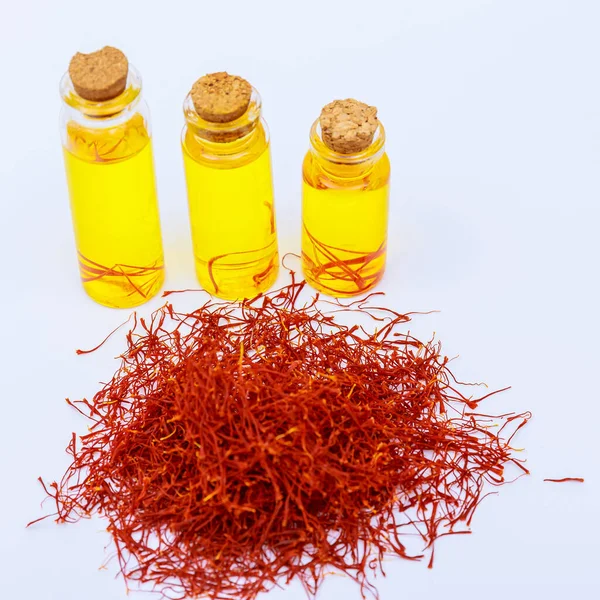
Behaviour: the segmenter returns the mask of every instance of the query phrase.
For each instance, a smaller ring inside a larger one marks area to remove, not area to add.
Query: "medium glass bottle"
[[[164,281],[163,253],[154,170],[148,106],[142,98],[142,81],[136,69],[125,63],[122,89],[112,87],[113,98],[104,98],[111,93],[110,89],[102,96],[95,96],[93,90],[77,89],[68,71],[62,79],[60,89],[63,104],[61,114],[61,134],[81,278],[85,290],[92,299],[106,306],[122,308],[134,307],[145,302],[158,292]],[[95,53],[73,57],[80,60],[77,76],[87,77],[86,68],[101,74],[103,68],[111,68],[110,59],[120,50],[105,48]],[[82,97],[81,92],[98,99],[92,100]],[[108,58],[103,54],[109,50],[113,51]]]
[[[188,195],[190,221],[197,277],[202,287],[212,294],[225,299],[236,300],[253,297],[267,290],[276,280],[278,272],[278,250],[268,128],[261,116],[261,99],[257,91],[242,79],[222,72],[202,77],[195,85],[206,86],[211,96],[194,97],[194,88],[184,102],[185,125],[182,134],[182,145]],[[235,104],[236,85],[247,85],[247,98]],[[220,114],[216,109],[222,101],[226,108]],[[229,111],[226,103],[232,103]]]
[[[343,145],[344,139],[352,141],[348,131],[363,135],[359,118],[356,131],[348,125],[348,113],[356,100],[332,102],[342,104],[341,119],[333,124],[333,135],[324,140],[322,125],[323,114],[312,126],[310,134],[310,147],[303,164],[302,227],[302,268],[307,282],[317,290],[335,297],[351,296],[370,291],[381,279],[385,270],[387,237],[390,164],[384,148],[385,142],[384,128],[373,113],[368,113],[372,126],[372,136],[368,140],[356,138],[354,147],[359,151],[352,151],[352,144]],[[335,137],[335,127],[339,128],[340,136]]]

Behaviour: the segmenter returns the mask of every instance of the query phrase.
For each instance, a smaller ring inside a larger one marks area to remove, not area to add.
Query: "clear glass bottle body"
[[[91,298],[103,305],[119,308],[134,307],[147,301],[159,291],[164,281],[164,262],[154,170],[148,107],[141,97],[141,77],[130,64],[126,89],[119,97],[105,102],[89,102],[76,94],[68,74],[63,77],[60,88],[63,104],[61,112],[61,135],[81,279],[85,290]]]
[[[303,163],[302,228],[302,267],[305,278],[309,284],[320,292],[336,297],[352,296],[368,292],[382,279],[385,267],[387,238],[390,162],[384,150],[385,132],[380,123],[371,145],[361,153],[346,155],[334,152],[323,143],[318,120],[311,129],[310,141],[311,145]]]
[[[247,112],[232,123],[212,123],[204,120],[197,114],[189,95],[184,104],[185,124],[182,135],[182,147],[188,195],[190,220],[197,278],[204,289],[219,297],[230,300],[239,300],[253,297],[267,290],[277,278],[279,265],[275,212],[268,129],[261,117],[261,101],[255,89]]]

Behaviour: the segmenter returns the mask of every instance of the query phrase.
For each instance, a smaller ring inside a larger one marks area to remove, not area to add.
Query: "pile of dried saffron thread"
[[[510,462],[528,472],[511,447],[511,436],[528,421],[529,413],[483,416],[478,405],[483,400],[468,397],[452,374],[437,342],[420,342],[406,331],[409,316],[373,305],[374,297],[350,303],[300,302],[304,283],[296,283],[239,305],[209,301],[192,313],[179,313],[168,303],[147,321],[136,319],[118,372],[92,399],[70,403],[89,421],[89,432],[67,446],[73,462],[60,482],[44,486],[56,503],[57,522],[74,522],[85,516],[102,515],[114,540],[119,566],[127,582],[149,583],[166,598],[196,598],[252,600],[261,592],[298,578],[309,594],[315,594],[326,573],[338,570],[357,580],[363,595],[378,595],[372,580],[389,554],[414,560],[433,555],[433,543],[443,535],[468,532],[472,516],[484,494],[484,483],[503,484],[505,468]],[[373,321],[373,331],[341,323],[356,313]],[[418,552],[409,548],[418,539]]]

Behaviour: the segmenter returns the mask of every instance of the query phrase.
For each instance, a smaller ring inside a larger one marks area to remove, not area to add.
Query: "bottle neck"
[[[344,180],[352,180],[364,177],[376,164],[383,157],[385,150],[385,132],[383,125],[379,123],[372,142],[370,146],[361,152],[352,154],[343,154],[334,151],[325,144],[322,137],[319,119],[312,126],[310,134],[310,151],[313,158],[322,170],[332,177]]]
[[[246,164],[261,154],[268,145],[269,141],[268,131],[266,125],[261,117],[261,98],[257,91],[253,88],[250,103],[246,112],[236,120],[226,123],[210,122],[200,117],[195,108],[190,94],[186,97],[183,108],[186,124],[184,129],[182,141],[188,153],[198,161],[205,164],[218,165],[224,168]]]
[[[91,128],[102,128],[113,127],[126,121],[138,111],[142,96],[142,82],[140,74],[133,66],[129,65],[128,77],[125,89],[118,97],[102,102],[95,102],[84,99],[75,92],[70,76],[67,72],[60,81],[60,93],[63,103],[63,108],[69,119]]]
[[[216,153],[222,152],[226,154],[236,151],[250,140],[260,127],[261,121],[261,111],[262,105],[260,96],[257,91],[253,88],[250,102],[248,108],[244,114],[234,121],[223,123],[208,121],[199,116],[196,111],[190,93],[185,99],[183,109],[188,132],[196,138],[197,142],[209,148]]]

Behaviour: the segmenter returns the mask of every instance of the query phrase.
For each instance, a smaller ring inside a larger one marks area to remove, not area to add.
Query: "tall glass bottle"
[[[106,306],[124,308],[140,305],[155,295],[162,286],[164,279],[163,254],[154,170],[148,106],[142,97],[142,81],[136,69],[129,64],[124,89],[113,98],[97,101],[86,99],[77,92],[69,73],[65,74],[59,87],[63,103],[61,114],[61,134],[81,278],[85,290],[92,299]]]
[[[324,141],[320,119],[312,125],[310,136],[310,148],[303,163],[302,228],[302,269],[307,282],[317,290],[335,297],[351,296],[368,292],[382,279],[385,268],[387,236],[390,163],[384,148],[385,132],[381,122],[377,121],[373,137],[366,147],[357,152],[344,153],[335,150]]]
[[[185,125],[182,134],[182,145],[188,195],[189,211],[197,278],[204,289],[221,298],[235,300],[253,297],[266,290],[274,283],[278,273],[278,250],[268,128],[261,116],[261,99],[257,91],[240,78],[234,78],[248,85],[248,97],[247,107],[242,106],[243,113],[229,121],[226,116],[217,121],[201,117],[190,93],[184,103]],[[211,74],[205,78],[217,77],[217,81],[228,83],[228,73]]]

